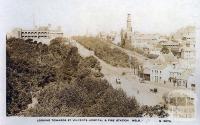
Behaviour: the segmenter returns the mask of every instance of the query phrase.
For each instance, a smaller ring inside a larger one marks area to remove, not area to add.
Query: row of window
[[[180,77],[181,73],[177,72],[170,72],[170,76],[174,76],[177,75],[178,76],[179,75]]]
[[[155,76],[154,79],[155,82],[161,81],[162,77]]]
[[[34,38],[39,37],[37,38],[43,37],[47,38],[49,36],[22,36],[22,38],[26,38],[26,37],[30,38]]]
[[[187,80],[174,80],[177,82],[175,82],[178,87],[179,86],[187,86],[187,82],[188,84]],[[153,78],[152,76],[152,80],[154,78],[154,81],[157,82],[161,81],[162,77],[156,76],[154,76]],[[169,79],[170,82],[174,82],[172,79]],[[165,80],[164,82],[166,82]]]
[[[192,53],[192,51],[183,51],[186,53]]]
[[[38,32],[22,32],[23,35],[24,33],[27,34],[36,34]]]
[[[158,70],[154,70],[156,71],[152,70],[152,73],[154,73],[154,72],[158,74],[159,72]],[[161,75],[162,71],[160,71],[160,72]]]
[[[36,33],[41,34],[47,34],[49,32],[22,32],[22,34],[38,34]]]
[[[180,45],[163,45],[166,46],[173,47],[171,46],[175,47]]]
[[[179,80],[176,82],[180,83],[187,84],[187,80]]]
[[[22,36],[22,38],[25,37],[38,37],[36,36]]]

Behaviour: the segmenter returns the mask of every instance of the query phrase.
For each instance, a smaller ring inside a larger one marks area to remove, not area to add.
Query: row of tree
[[[7,39],[7,68],[7,115],[41,116],[97,116],[101,117],[106,116],[111,117],[134,117],[151,116],[166,117],[167,113],[164,112],[165,108],[161,106],[147,107],[149,106],[139,106],[135,98],[127,97],[125,93],[121,90],[116,90],[103,78],[103,74],[101,72],[101,67],[98,61],[93,56],[82,58],[78,53],[78,48],[65,44],[63,38],[57,38],[51,41],[50,45],[46,45],[41,43],[33,42],[31,40],[13,39]],[[29,104],[31,104],[33,96],[38,102],[34,107],[27,109]]]
[[[110,64],[114,66],[127,67],[134,67],[138,66],[137,59],[135,58],[130,60],[130,57],[124,52],[117,48],[112,48],[110,45],[109,41],[103,41],[100,39],[96,37],[92,37],[78,36],[73,37],[73,38],[85,47],[89,49],[90,50],[94,51],[95,55],[106,62],[106,63]]]

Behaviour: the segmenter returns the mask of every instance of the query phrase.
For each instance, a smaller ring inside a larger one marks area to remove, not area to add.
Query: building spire
[[[127,20],[127,30],[131,32],[132,32],[131,17],[131,15],[132,14],[128,13]]]

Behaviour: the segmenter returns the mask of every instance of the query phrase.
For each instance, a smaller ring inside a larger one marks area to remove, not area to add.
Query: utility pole
[[[132,59],[130,55],[129,56],[129,62],[130,72],[131,70],[131,63]]]

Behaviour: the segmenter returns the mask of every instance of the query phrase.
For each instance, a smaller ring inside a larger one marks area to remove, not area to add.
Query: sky
[[[199,9],[200,7],[200,0],[5,0],[1,0],[1,5],[0,9],[3,10],[0,16],[6,30],[10,30],[14,27],[32,28],[34,21],[36,25],[44,25],[51,24],[54,26],[58,25],[62,27],[63,31],[67,34],[84,34],[88,31],[90,33],[95,33],[101,31],[109,32],[110,31],[119,31],[126,26],[126,22],[127,14],[130,13],[132,18],[132,22],[133,30],[146,33],[157,33],[168,34],[175,31],[181,27],[189,25],[196,25],[200,19]]]

